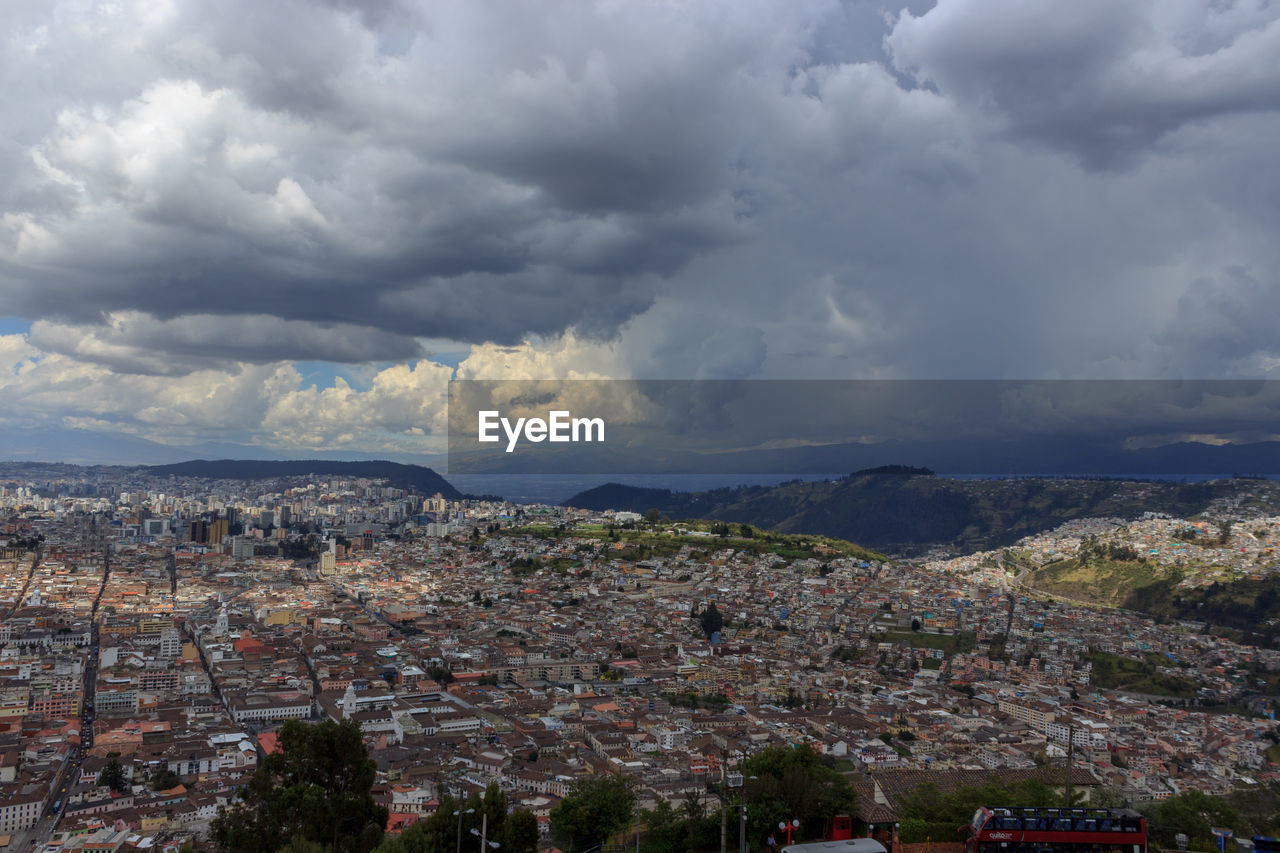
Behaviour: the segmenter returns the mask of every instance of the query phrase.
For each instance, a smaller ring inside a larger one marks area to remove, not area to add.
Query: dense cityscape
[[[896,832],[911,793],[928,782],[945,790],[997,780],[1071,784],[1087,802],[1154,803],[1195,790],[1219,797],[1280,782],[1275,714],[1280,655],[1201,622],[1159,619],[1036,590],[1034,567],[1082,549],[1135,548],[1179,569],[1186,587],[1275,572],[1279,520],[1092,519],[1068,524],[998,552],[898,560],[834,540],[774,534],[747,526],[416,494],[376,480],[317,476],[251,481],[135,477],[117,482],[97,477],[9,480],[0,485],[3,548],[0,552],[0,830],[18,849],[115,850],[208,843],[211,825],[273,751],[285,720],[355,720],[377,770],[372,796],[386,811],[389,836],[496,783],[510,808],[533,813],[542,846],[553,843],[552,812],[580,778],[623,774],[643,811],[695,802],[710,816],[721,811],[716,788],[753,755],[775,746],[808,748],[850,780],[859,826]]]
[[[3,0],[0,20],[0,853],[1178,853],[1280,853],[1280,240],[1280,0],[534,0]]]

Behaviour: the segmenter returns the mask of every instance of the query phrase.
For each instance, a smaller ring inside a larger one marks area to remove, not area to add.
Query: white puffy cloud
[[[0,336],[0,390],[8,404],[2,413],[7,424],[22,426],[42,425],[100,429],[111,427],[121,432],[150,435],[161,440],[180,442],[212,436],[237,436],[264,415],[270,400],[300,379],[292,365],[240,365],[228,370],[198,370],[177,381],[161,376],[125,374],[68,356],[40,351],[20,335]]]
[[[119,373],[107,367],[35,348],[24,335],[0,336],[0,392],[7,404],[0,412],[0,428],[76,429],[92,433],[133,435],[176,446],[190,446],[213,440],[235,445],[256,445],[288,453],[358,449],[362,453],[402,455],[441,452],[444,446],[445,390],[452,368],[425,359],[371,371],[367,387],[354,388],[339,376],[323,387],[305,383],[295,366],[283,363],[233,365],[223,369],[199,369],[178,377]]]
[[[396,365],[376,373],[368,390],[356,390],[339,376],[331,387],[321,389],[315,386],[288,391],[273,400],[261,424],[270,444],[281,447],[316,449],[367,449],[371,447],[394,452],[443,450],[442,437],[446,430],[445,394],[451,368],[421,359],[414,365]],[[425,440],[429,433],[434,442]]]

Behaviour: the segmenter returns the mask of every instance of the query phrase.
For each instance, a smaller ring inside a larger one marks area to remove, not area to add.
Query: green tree
[[[798,819],[802,822],[800,838],[821,836],[826,820],[836,815],[854,813],[855,794],[848,780],[832,767],[827,766],[816,752],[806,747],[773,746],[754,754],[741,763],[740,770],[746,777],[755,776],[744,793],[750,805],[748,809],[748,832],[754,837],[762,838],[781,821]]]
[[[1181,832],[1188,836],[1194,849],[1215,850],[1216,844],[1210,831],[1211,827],[1234,827],[1240,823],[1240,815],[1226,800],[1208,795],[1198,790],[1192,789],[1148,806],[1142,810],[1148,819],[1149,834],[1162,846],[1168,848],[1174,847],[1175,836]]]
[[[377,853],[454,853],[460,831],[464,838],[486,826],[489,840],[500,844],[500,853],[536,853],[538,830],[536,817],[526,809],[508,813],[506,797],[496,783],[491,783],[481,796],[473,795],[464,802],[446,795],[432,815],[408,828],[395,837],[386,839],[377,849]],[[475,842],[467,842],[469,850]]]
[[[496,837],[500,844],[502,853],[536,853],[539,839],[539,831],[536,816],[530,811],[521,809],[511,812],[504,821],[501,833]]]
[[[475,809],[472,821],[477,823],[481,822],[481,817],[487,817],[487,828],[490,840],[498,840],[498,836],[503,830],[506,819],[508,815],[506,797],[496,782],[491,782],[486,788],[484,794],[480,797],[473,797],[468,800],[467,807]]]
[[[1259,784],[1238,789],[1227,796],[1228,803],[1240,813],[1241,820],[1252,833],[1273,836],[1280,834],[1280,782],[1264,782]]]
[[[129,786],[121,764],[117,759],[112,758],[101,770],[96,781],[98,786],[105,786],[116,792],[124,792]]]
[[[377,849],[377,853],[452,853],[455,849],[458,827],[458,819],[454,815],[454,811],[465,810],[466,804],[447,795],[442,797],[435,812],[425,819],[413,824],[398,835],[383,842]]]
[[[428,668],[428,674],[430,678],[440,684],[445,685],[449,684],[455,681],[455,677],[450,669],[440,665],[433,665]]]
[[[171,789],[179,785],[181,782],[180,778],[165,767],[152,775],[150,782],[151,788],[156,791],[162,791]]]
[[[641,810],[640,822],[644,828],[641,834],[641,853],[684,853],[689,849],[688,840],[688,825],[686,820],[678,816],[676,810],[664,799],[659,798],[656,807],[652,810]]]
[[[278,853],[328,853],[328,848],[324,845],[314,841],[309,840],[299,835],[294,837],[283,847],[279,849]]]
[[[1113,787],[1102,787],[1091,793],[1089,800],[1089,805],[1104,808],[1123,808],[1128,806],[1128,801],[1122,791]]]
[[[239,795],[240,802],[220,812],[211,824],[212,836],[219,850],[235,853],[267,850],[278,851],[297,838],[315,842],[334,853],[369,853],[383,838],[388,812],[374,801],[371,792],[377,769],[362,740],[359,725],[354,720],[326,721],[315,725],[293,720],[286,722],[279,735],[280,751],[266,757]]]
[[[617,775],[587,777],[576,781],[565,798],[550,813],[552,837],[561,847],[571,851],[583,850],[605,842],[610,835],[630,825],[634,814],[635,796],[625,778]]]
[[[701,614],[699,618],[700,624],[704,632],[709,639],[713,634],[723,629],[724,621],[723,617],[713,601]]]

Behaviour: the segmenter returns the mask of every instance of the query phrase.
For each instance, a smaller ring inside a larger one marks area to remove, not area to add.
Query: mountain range
[[[426,495],[440,494],[449,499],[460,499],[466,496],[431,468],[382,460],[370,461],[292,460],[223,460],[197,460],[157,466],[143,466],[140,470],[155,476],[168,476],[240,480],[252,480],[302,476],[310,474],[379,479],[385,479],[393,487],[410,489]]]
[[[673,519],[701,518],[748,524],[784,532],[820,534],[907,556],[935,546],[971,551],[1000,547],[1074,519],[1088,517],[1136,518],[1149,511],[1185,517],[1203,512],[1215,500],[1232,494],[1274,503],[1280,501],[1280,484],[1251,479],[1229,479],[1190,483],[1113,479],[1024,478],[969,480],[951,479],[893,466],[858,472],[839,479],[788,482],[775,486],[748,486],[697,492],[683,492],[609,484],[581,492],[564,502],[570,506],[594,510],[656,511]]]

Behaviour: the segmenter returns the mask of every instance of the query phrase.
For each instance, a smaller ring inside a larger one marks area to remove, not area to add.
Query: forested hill
[[[254,480],[301,476],[312,474],[387,480],[392,486],[412,490],[425,495],[440,494],[449,499],[459,499],[465,496],[431,468],[388,461],[345,461],[311,460],[268,461],[254,460],[194,460],[186,462],[155,466],[145,466],[143,470],[153,475],[238,480]]]
[[[1223,480],[1195,484],[1107,479],[1022,478],[997,480],[956,480],[916,473],[903,469],[886,468],[856,473],[838,480],[789,482],[774,486],[751,486],[692,493],[630,487],[613,483],[579,493],[565,502],[569,506],[598,510],[628,510],[643,513],[652,508],[673,519],[704,518],[750,524],[783,532],[819,534],[854,541],[889,552],[912,554],[934,545],[977,550],[1007,545],[1027,535],[1052,528],[1067,520],[1086,517],[1136,518],[1149,511],[1187,517],[1204,511],[1214,499],[1232,494],[1280,506],[1280,484],[1254,480]]]

